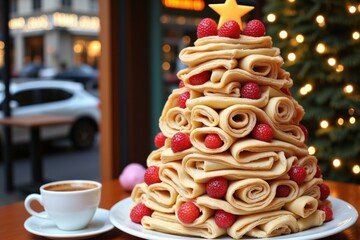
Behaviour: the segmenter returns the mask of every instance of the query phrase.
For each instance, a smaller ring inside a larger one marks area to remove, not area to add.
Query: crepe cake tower
[[[188,67],[178,72],[178,76],[181,81],[178,89],[173,90],[168,98],[159,121],[160,132],[155,138],[155,143],[158,148],[148,156],[144,182],[135,186],[131,196],[134,202],[130,215],[131,221],[142,224],[144,228],[171,234],[214,238],[224,235],[228,235],[236,239],[246,236],[262,238],[294,233],[321,225],[332,218],[332,211],[328,200],[329,188],[324,184],[315,156],[309,155],[306,144],[307,131],[300,123],[305,111],[292,96],[289,90],[293,83],[289,73],[282,69],[283,60],[279,49],[272,46],[271,37],[265,35],[265,26],[258,20],[249,21],[243,29],[241,17],[250,11],[253,7],[237,5],[236,0],[228,0],[223,4],[213,4],[209,6],[221,15],[219,23],[206,17],[199,23],[197,32],[198,38],[192,47],[183,48],[178,57]]]

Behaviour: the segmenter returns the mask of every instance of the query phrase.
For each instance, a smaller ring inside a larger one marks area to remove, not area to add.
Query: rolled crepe
[[[183,159],[186,155],[191,153],[195,153],[199,152],[196,148],[192,147],[191,148],[178,152],[174,153],[171,148],[167,148],[163,150],[160,157],[163,164],[170,162],[178,161]]]
[[[159,126],[162,132],[166,137],[171,138],[175,133],[180,131],[188,133],[195,127],[191,125],[191,111],[187,108],[183,109],[178,106],[178,99],[181,94],[188,91],[190,92],[190,98],[188,99],[196,98],[200,95],[194,91],[190,91],[188,89],[184,88],[180,88],[174,90],[169,96],[165,104],[161,115],[159,121]]]
[[[288,202],[293,201],[297,197],[298,191],[298,185],[294,181],[290,180],[275,180],[270,182],[270,193],[268,197],[264,200],[260,200],[253,205],[249,202],[257,200],[253,199],[248,200],[246,196],[243,198],[244,200],[237,198],[237,203],[230,204],[229,201],[222,199],[217,199],[211,198],[207,195],[202,195],[196,198],[196,202],[200,205],[206,206],[212,209],[221,209],[227,212],[237,215],[247,215],[256,213],[272,211],[279,210]],[[287,185],[290,189],[290,194],[286,197],[275,197],[276,193],[276,190],[279,185]],[[266,203],[262,206],[258,203]]]
[[[167,213],[175,213],[175,205],[178,194],[174,188],[167,184],[163,182],[159,183],[156,183],[149,186],[145,183],[137,184],[132,192],[131,197],[134,202],[138,203],[142,203],[153,210],[162,212]]]
[[[306,177],[304,180],[304,182],[305,182],[309,181],[313,179],[317,171],[317,161],[316,157],[312,156],[313,155],[310,155],[303,157],[299,159],[299,161],[297,165],[304,167],[304,168],[306,171],[307,172]]]
[[[289,215],[285,215],[261,225],[258,227],[251,230],[246,234],[248,236],[261,238],[259,237],[275,237],[275,236],[291,234],[291,233],[299,231],[299,228],[297,223],[295,217]]]
[[[220,121],[219,126],[227,133],[231,136],[235,138],[241,138],[247,136],[252,130],[256,124],[257,120],[256,114],[253,110],[253,108],[248,108],[247,105],[236,104],[227,108],[220,112]]]
[[[273,56],[281,54],[279,48],[272,48],[272,43],[270,38],[264,37],[255,40],[241,37],[235,41],[233,39],[217,37],[207,37],[207,39],[199,39],[195,42],[193,47],[189,47],[185,48],[180,52],[179,57],[183,63],[189,66],[195,66],[207,61],[214,59],[218,59],[220,55],[221,57],[227,59],[237,59],[242,58],[248,55],[255,54],[259,54]],[[217,40],[221,38],[221,41]]]
[[[162,147],[152,151],[148,156],[146,162],[147,166],[153,166],[151,165],[159,166],[161,163],[161,154],[165,149],[165,147]]]
[[[230,82],[222,88],[221,89],[213,88],[205,88],[203,91],[204,95],[207,96],[217,96],[232,97],[236,98],[240,97],[240,92],[241,84],[238,82]]]
[[[299,231],[298,225],[296,219],[292,213],[284,210],[275,211],[262,213],[258,213],[250,215],[240,217],[231,227],[227,229],[227,233],[232,237],[236,239],[242,238],[245,234],[252,237],[272,237],[284,234],[294,233]]]
[[[257,178],[250,178],[242,180],[234,181],[230,183],[225,197],[226,201],[237,211],[231,213],[240,215],[280,209],[285,204],[294,200],[297,196],[298,192],[298,188],[297,184],[293,181],[289,180],[278,180],[267,182],[261,179]],[[289,187],[290,191],[288,197],[276,197],[276,188],[281,185],[285,185]],[[216,209],[220,209],[225,205],[220,199],[217,203]],[[212,208],[215,207],[213,203],[208,206]],[[202,199],[200,203],[201,205],[203,200]],[[229,210],[232,211],[233,209]]]
[[[309,181],[302,184],[299,188],[299,195],[297,196],[307,195],[311,196],[316,199],[319,199],[320,197],[320,188],[317,186],[322,183],[323,183],[323,179],[321,178],[313,178],[313,179]]]
[[[318,206],[318,201],[314,198],[310,196],[301,196],[293,201],[286,204],[285,204],[284,208],[299,216],[303,218],[306,218],[316,211]]]
[[[131,193],[131,199],[136,203],[140,203],[142,198],[142,195],[147,194],[148,189],[147,188],[147,184],[145,183],[139,183],[141,184],[136,184],[133,189]]]
[[[236,208],[244,209],[248,208],[255,209],[263,209],[271,203],[275,196],[275,193],[272,193],[270,186],[266,181],[259,178],[250,178],[242,180],[234,181],[229,184],[227,192],[225,198],[230,204]]]
[[[200,105],[204,105],[214,109],[224,109],[233,105],[238,104],[251,105],[255,107],[262,108],[266,106],[270,98],[284,94],[279,91],[267,86],[261,86],[261,96],[259,99],[239,98],[230,97],[224,96],[202,96],[195,98],[187,100],[187,106],[190,110],[195,106]],[[224,75],[229,72],[228,70]]]
[[[143,217],[142,222],[141,222],[145,229],[158,231],[171,234],[181,235],[202,237],[207,239],[211,238],[215,238],[220,236],[226,233],[226,229],[219,228],[215,222],[214,218],[210,218],[205,222],[196,226],[185,226],[177,222],[176,218],[174,214],[166,214],[155,211],[151,216],[152,217],[147,216]]]
[[[201,73],[205,71],[212,71],[212,69],[220,68],[224,68],[228,70],[230,69],[234,69],[237,65],[238,63],[236,59],[224,59],[218,58],[213,60],[212,60],[202,63],[199,65],[195,67],[191,68],[187,68],[180,70],[177,74],[178,78],[183,80],[186,86],[191,89],[196,89],[201,88],[201,86],[195,85],[191,85],[189,78],[193,76]]]
[[[306,218],[299,218],[297,221],[299,226],[299,230],[302,231],[313,227],[320,226],[324,223],[326,217],[325,212],[320,210],[316,210],[316,211]]]
[[[177,192],[186,198],[194,198],[201,195],[205,193],[205,185],[200,183],[196,183],[184,170],[182,166],[180,160],[175,162],[171,162],[161,165],[159,171],[159,176],[162,181],[168,184],[174,188]]]
[[[198,125],[202,124],[209,127],[214,127],[218,125],[219,123],[219,114],[213,109],[207,106],[203,105],[198,105],[191,109],[191,117],[192,125]]]
[[[278,75],[278,71],[283,64],[283,60],[281,56],[269,56],[258,54],[254,54],[246,56],[239,61],[239,67],[244,70],[254,75],[266,77],[274,79],[277,79]]]
[[[304,111],[303,107],[298,104],[295,100],[290,98],[286,96],[280,96],[278,97],[274,97],[270,99],[267,105],[264,109],[266,113],[271,119],[275,124],[280,124],[278,125],[287,124],[294,124],[298,125],[300,121],[304,115]]]
[[[273,151],[284,152],[286,156],[307,156],[308,152],[307,148],[303,147],[298,147],[292,144],[278,140],[273,140],[270,142],[266,142],[254,139],[243,138],[239,140],[232,145],[230,149],[232,155],[237,161],[241,162],[244,154],[246,155],[249,152],[260,152]]]
[[[194,222],[188,224],[184,223],[183,224],[183,225],[188,226],[196,226],[201,224],[208,220],[210,217],[214,215],[214,210],[205,206],[197,204],[196,201],[188,200],[184,199],[181,195],[178,195],[175,206],[175,214],[178,221],[179,222],[181,222],[177,215],[178,211],[182,204],[188,202],[192,202],[199,208],[200,212],[201,213],[199,217],[194,220]]]
[[[228,150],[233,143],[236,139],[235,138],[230,136],[224,131],[220,128],[216,127],[200,127],[202,128],[197,128],[192,131],[190,135],[190,139],[193,146],[202,152],[207,153],[220,153],[225,151]],[[214,148],[209,148],[205,146],[205,139],[208,134],[217,134],[223,142],[222,146],[212,149]]]
[[[232,106],[227,108],[220,112],[220,121],[219,126],[226,132],[231,136],[238,138],[244,137],[248,135],[252,130],[255,125],[259,122],[267,124],[270,126],[273,132],[273,138],[278,139],[300,147],[304,146],[305,135],[299,126],[290,124],[286,125],[276,125],[268,116],[264,111],[256,107],[249,105],[239,104],[235,104]],[[234,121],[239,118],[241,120]]]
[[[156,211],[167,213],[172,213],[176,210],[175,205],[178,194],[176,190],[168,184],[164,182],[159,182],[161,183],[155,183],[148,186],[148,190],[146,194],[147,198],[145,202],[148,201],[148,204],[144,204],[147,206]]]
[[[224,154],[214,154],[210,155],[200,154],[189,154],[185,156],[182,162],[183,167],[186,172],[195,182],[200,183],[205,183],[214,177],[223,176],[230,180],[237,180],[255,177],[258,177],[267,180],[271,179],[275,179],[280,176],[286,173],[288,167],[287,165],[292,163],[291,159],[286,159],[286,158],[283,152],[280,152],[275,159],[270,159],[273,164],[267,169],[240,169],[236,166],[240,164],[238,163],[228,155]]]

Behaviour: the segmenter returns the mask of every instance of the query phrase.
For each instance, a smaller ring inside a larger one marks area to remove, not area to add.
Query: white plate
[[[53,239],[59,239],[57,238],[63,239],[67,238],[74,239],[81,239],[91,237],[98,234],[103,233],[110,230],[114,228],[114,227],[109,220],[109,210],[99,208],[96,212],[92,220],[88,226],[84,229],[72,231],[66,231],[58,229],[53,221],[33,216],[27,219],[24,224],[25,229],[31,233],[41,236]]]
[[[355,223],[358,217],[358,214],[356,210],[353,206],[346,202],[337,198],[329,197],[329,199],[332,203],[333,207],[333,220],[326,223],[321,226],[297,233],[291,234],[291,240],[298,240],[317,239],[333,235],[346,229]],[[181,236],[168,234],[144,229],[141,224],[136,224],[131,221],[129,217],[130,212],[130,208],[133,204],[133,202],[130,198],[126,198],[113,206],[110,210],[110,220],[113,225],[119,229],[131,235],[150,240],[167,240],[171,239],[194,240],[204,239],[202,238]],[[278,239],[289,239],[289,235],[285,235],[271,238],[271,240]],[[229,240],[234,240],[228,236],[224,236],[216,239]],[[256,240],[260,240],[260,238],[256,238]],[[255,239],[253,238],[245,238],[248,239]]]

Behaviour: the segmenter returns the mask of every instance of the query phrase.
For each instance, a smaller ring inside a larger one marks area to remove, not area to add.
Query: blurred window
[[[33,0],[33,10],[41,10],[41,0]]]
[[[71,8],[72,4],[72,0],[62,0],[62,6],[65,7]]]
[[[40,102],[38,103],[46,103],[60,101],[68,99],[72,97],[72,94],[63,90],[57,89],[49,88],[47,89],[43,89],[39,90],[40,92]]]
[[[12,14],[13,12],[13,14],[17,13],[18,9],[17,4],[18,4],[18,0],[11,0],[10,10]]]
[[[21,91],[13,95],[12,99],[17,101],[19,105],[19,107],[26,106],[28,106],[36,104],[39,102],[38,94],[37,94],[36,90],[23,90],[25,91]]]
[[[33,105],[36,104],[40,104],[65,100],[70,98],[74,95],[66,91],[58,89],[49,88],[45,88],[43,89],[35,89],[20,91],[13,95],[12,99],[17,101],[20,107]]]
[[[98,0],[90,0],[90,10],[96,12],[98,12]]]

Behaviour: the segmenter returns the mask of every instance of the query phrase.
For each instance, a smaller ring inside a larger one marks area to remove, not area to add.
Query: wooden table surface
[[[20,116],[4,118],[0,119],[0,124],[5,125],[16,127],[21,127],[28,128],[39,127],[57,125],[65,124],[69,124],[74,122],[74,118],[65,116],[43,115],[33,115],[31,116]]]
[[[23,225],[25,220],[30,216],[25,209],[22,201],[20,202],[0,207],[0,238],[8,240],[39,240],[44,238],[32,234],[26,231]],[[331,189],[331,196],[342,199],[355,207],[359,213],[360,207],[360,185],[333,182],[327,181],[327,183]],[[120,200],[130,196],[130,193],[124,191],[119,184],[117,179],[111,181],[103,182],[102,198],[100,206],[102,208],[109,209]],[[360,222],[359,218],[354,225],[342,232],[324,239],[337,240],[360,240]],[[114,229],[106,233],[101,234],[91,239],[98,240],[130,240],[139,239],[114,228]]]

